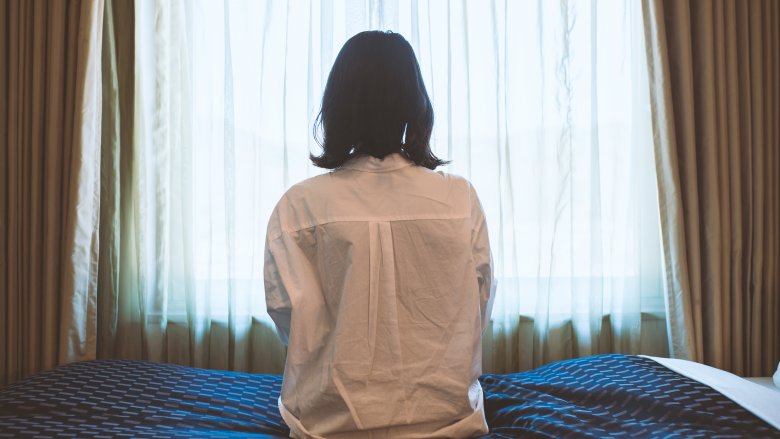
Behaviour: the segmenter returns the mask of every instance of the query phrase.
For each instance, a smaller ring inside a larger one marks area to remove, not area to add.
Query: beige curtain
[[[231,273],[237,272],[234,252],[223,252],[217,243],[200,254],[193,249],[204,237],[195,233],[193,224],[211,215],[224,218],[223,207],[204,213],[195,211],[193,197],[209,198],[207,190],[192,190],[198,184],[212,185],[212,166],[195,176],[192,168],[197,159],[194,145],[211,139],[193,138],[201,121],[194,121],[189,84],[194,71],[187,36],[199,35],[185,19],[190,2],[107,0],[103,52],[104,98],[103,104],[101,245],[99,279],[98,357],[105,358],[133,358],[191,365],[206,368],[272,373],[282,373],[286,352],[271,325],[250,315],[243,299],[250,296],[263,304],[261,261],[240,256],[259,269],[251,281],[236,275],[228,280],[213,271],[225,264]],[[223,229],[214,224],[215,239],[236,233],[231,224]],[[213,256],[214,264],[203,270],[195,259],[204,254]],[[240,204],[251,204],[256,197],[243,197]],[[258,232],[265,228],[257,222],[250,230]],[[234,242],[253,242],[240,235]],[[203,92],[213,89],[213,82],[202,87]],[[212,165],[212,155],[199,155]],[[206,2],[205,7],[223,4]],[[236,142],[246,147],[253,144]],[[226,173],[225,180],[234,178]]]
[[[121,355],[123,347],[117,325],[120,307],[119,289],[121,280],[119,267],[122,262],[132,259],[129,245],[121,246],[122,237],[129,237],[131,219],[127,212],[127,197],[122,197],[122,188],[131,188],[133,184],[132,176],[133,162],[132,150],[134,113],[135,37],[134,0],[106,0],[103,21],[102,70],[102,111],[101,162],[100,244],[98,290],[97,357],[110,358]]]
[[[0,323],[0,386],[41,370],[66,362],[95,358],[98,192],[101,81],[99,66],[103,4],[101,0],[43,1],[0,1],[0,171]]]
[[[780,84],[780,2],[769,0],[644,0],[645,20],[659,192],[667,287],[667,299],[672,355],[702,362],[746,376],[770,375],[780,359],[780,301],[778,295],[780,203]]]

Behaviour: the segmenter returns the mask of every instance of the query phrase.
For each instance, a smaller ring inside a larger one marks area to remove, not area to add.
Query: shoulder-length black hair
[[[433,169],[448,162],[435,157],[430,148],[430,141],[433,125],[433,109],[422,78],[420,68],[411,45],[400,35],[392,32],[366,31],[358,34],[349,39],[340,51],[330,72],[323,95],[321,109],[314,126],[314,135],[323,150],[321,156],[309,155],[315,166],[330,169],[337,168],[353,157],[360,155],[370,155],[381,159],[390,154],[399,152],[418,165]],[[316,135],[322,129],[322,141]]]

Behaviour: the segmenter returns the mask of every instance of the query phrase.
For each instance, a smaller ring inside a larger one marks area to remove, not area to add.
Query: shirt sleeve
[[[281,240],[277,237],[267,237],[265,246],[264,269],[264,282],[267,311],[275,324],[277,332],[282,342],[287,346],[289,339],[292,310],[292,303],[281,277],[280,272],[280,268],[275,254],[278,250],[277,246]]]
[[[269,219],[266,234],[264,258],[264,284],[267,312],[274,322],[281,341],[287,346],[291,328],[293,301],[290,295],[289,287],[286,283],[284,277],[289,278],[289,253],[285,248],[279,212],[279,205],[276,206]]]
[[[473,186],[469,184],[471,193],[472,255],[474,261],[479,288],[482,323],[482,330],[484,331],[490,321],[496,288],[496,281],[493,275],[493,264],[486,221],[483,209],[475,190]]]

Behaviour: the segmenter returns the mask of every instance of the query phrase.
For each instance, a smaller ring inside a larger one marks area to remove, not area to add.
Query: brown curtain
[[[100,41],[103,7],[102,0],[39,1],[0,0],[0,190],[0,354],[0,386],[30,374],[66,362],[94,358],[95,351],[99,149],[100,141]]]
[[[745,376],[770,376],[780,359],[780,301],[778,295],[780,204],[780,85],[780,2],[773,0],[643,0],[648,58],[665,265],[672,356],[706,363]]]

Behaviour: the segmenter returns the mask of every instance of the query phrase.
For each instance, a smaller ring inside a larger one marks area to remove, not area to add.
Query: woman
[[[338,55],[327,82],[319,118],[323,133],[322,155],[310,157],[314,164],[333,171],[304,181],[290,188],[276,206],[268,225],[264,273],[267,307],[288,350],[279,408],[294,437],[358,438],[411,437],[467,437],[487,432],[480,385],[481,363],[481,334],[488,322],[494,286],[488,236],[483,212],[472,185],[463,178],[432,170],[445,163],[432,153],[429,145],[434,115],[413,49],[401,35],[369,30],[349,39]]]

